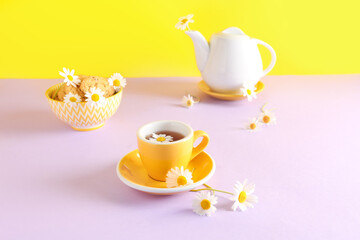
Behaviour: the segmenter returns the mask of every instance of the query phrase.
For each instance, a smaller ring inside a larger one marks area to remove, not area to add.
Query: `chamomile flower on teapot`
[[[90,92],[85,93],[86,101],[90,106],[93,106],[97,108],[103,106],[106,102],[106,100],[104,96],[104,92],[102,91],[98,88],[92,87],[90,90]]]
[[[75,76],[74,74],[75,70],[74,69],[70,71],[70,70],[64,67],[63,70],[64,72],[59,71],[59,74],[65,78],[64,81],[67,85],[68,87],[71,83],[72,86],[77,87],[77,86],[81,81],[78,76]]]
[[[193,201],[193,211],[197,214],[201,216],[210,216],[216,211],[216,207],[215,206],[217,203],[217,197],[209,192],[199,192],[195,197],[195,198]]]
[[[166,184],[168,188],[183,186],[189,185],[193,183],[192,177],[192,173],[187,169],[184,170],[183,166],[182,165],[180,169],[177,167],[170,169],[170,170],[167,174],[166,180]]]
[[[81,102],[81,98],[78,94],[74,94],[71,92],[70,92],[64,96],[64,102],[69,104],[73,107],[79,106],[76,104],[80,102]]]
[[[116,91],[117,93],[121,88],[125,88],[125,87],[127,84],[125,77],[124,79],[123,76],[119,73],[114,73],[108,80],[108,81],[111,87],[112,85]]]
[[[192,19],[194,15],[193,14],[189,14],[189,15],[182,17],[179,18],[179,22],[175,25],[175,28],[182,30],[186,30],[186,29],[190,30],[189,25],[189,23],[193,23],[195,21]]]

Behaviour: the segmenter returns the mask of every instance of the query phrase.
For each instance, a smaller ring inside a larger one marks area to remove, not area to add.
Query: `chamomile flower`
[[[74,94],[71,92],[70,92],[64,96],[64,102],[69,104],[73,107],[79,106],[76,104],[80,102],[81,102],[81,98],[78,94]]]
[[[113,86],[117,93],[121,88],[124,88],[127,84],[126,79],[122,77],[123,76],[119,73],[114,73],[108,80],[110,86]]]
[[[233,196],[229,199],[235,202],[233,203],[232,207],[232,210],[235,211],[239,208],[241,211],[245,211],[249,208],[253,208],[254,206],[253,204],[258,202],[258,197],[254,195],[253,194],[255,190],[255,184],[248,184],[247,180],[246,178],[242,184],[238,181],[237,181],[234,187],[235,194],[234,192]]]
[[[152,133],[151,137],[149,139],[150,141],[155,142],[164,143],[168,143],[173,141],[173,137],[169,135],[163,134],[158,134]]]
[[[193,201],[193,211],[197,214],[201,216],[210,216],[216,211],[216,207],[215,206],[217,203],[217,197],[209,192],[199,192],[195,197],[195,198]]]
[[[241,88],[240,89],[241,94],[245,97],[247,97],[248,101],[251,101],[257,97],[255,92],[256,88],[254,85],[250,84],[243,84],[245,85]]]
[[[167,174],[166,180],[166,184],[168,188],[183,186],[189,185],[193,183],[192,177],[192,173],[187,169],[185,171],[182,165],[180,169],[177,167],[170,169],[168,173]]]
[[[251,119],[249,123],[246,125],[246,129],[250,131],[251,132],[255,132],[259,130],[260,128],[260,123],[258,119],[256,118],[252,118],[254,119]]]
[[[95,106],[96,108],[101,107],[105,104],[106,104],[106,100],[104,96],[104,92],[97,88],[93,87],[90,90],[90,92],[87,92],[85,95],[87,104],[92,105],[90,106]]]
[[[268,125],[272,125],[276,124],[276,117],[274,113],[268,110],[266,110],[261,114],[260,119],[260,120],[263,124]]]
[[[186,30],[186,29],[190,30],[189,25],[189,23],[193,23],[195,21],[192,19],[194,15],[193,14],[189,14],[189,15],[182,17],[179,18],[179,22],[175,25],[175,28],[182,30]]]
[[[78,76],[75,76],[74,73],[75,70],[74,69],[70,71],[70,70],[64,67],[63,70],[64,72],[59,71],[59,74],[65,78],[64,81],[67,85],[68,86],[70,86],[70,84],[75,87],[77,87],[77,86],[81,81]]]
[[[265,106],[268,104],[265,104],[262,108],[262,110],[261,108],[262,113],[259,119],[260,119],[261,122],[266,125],[271,125],[276,124],[276,117],[272,110],[265,109]]]
[[[194,104],[199,102],[199,100],[195,100],[195,97],[190,95],[191,94],[187,94],[189,95],[183,96],[182,101],[182,105],[188,108],[192,107]]]

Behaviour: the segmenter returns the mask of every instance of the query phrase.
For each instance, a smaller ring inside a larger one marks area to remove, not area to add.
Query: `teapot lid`
[[[230,27],[220,32],[216,33],[216,35],[218,35],[222,37],[239,37],[249,39],[251,38],[245,34],[242,30],[236,27]]]

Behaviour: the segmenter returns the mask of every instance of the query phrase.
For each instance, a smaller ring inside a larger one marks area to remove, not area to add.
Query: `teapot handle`
[[[264,46],[270,51],[271,55],[271,61],[268,67],[263,71],[262,76],[264,76],[270,72],[274,66],[276,62],[276,54],[273,48],[268,44],[260,40],[256,39],[253,39],[257,42],[256,43]]]

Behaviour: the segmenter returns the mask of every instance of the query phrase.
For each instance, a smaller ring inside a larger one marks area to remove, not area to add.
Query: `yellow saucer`
[[[207,84],[203,80],[198,83],[198,87],[199,87],[201,91],[215,98],[228,101],[233,101],[246,99],[245,98],[243,95],[239,94],[229,94],[213,92]],[[255,85],[256,89],[255,91],[258,95],[259,92],[263,91],[264,87],[264,84],[260,81]]]
[[[186,168],[193,172],[193,178],[194,183],[191,185],[173,188],[167,188],[165,182],[156,181],[148,176],[147,172],[143,166],[138,150],[134,150],[122,158],[119,162],[117,166],[117,174],[120,180],[128,186],[143,192],[160,195],[170,195],[191,190],[207,182],[213,175],[215,171],[216,166],[214,161],[207,152],[202,152],[192,160]]]

